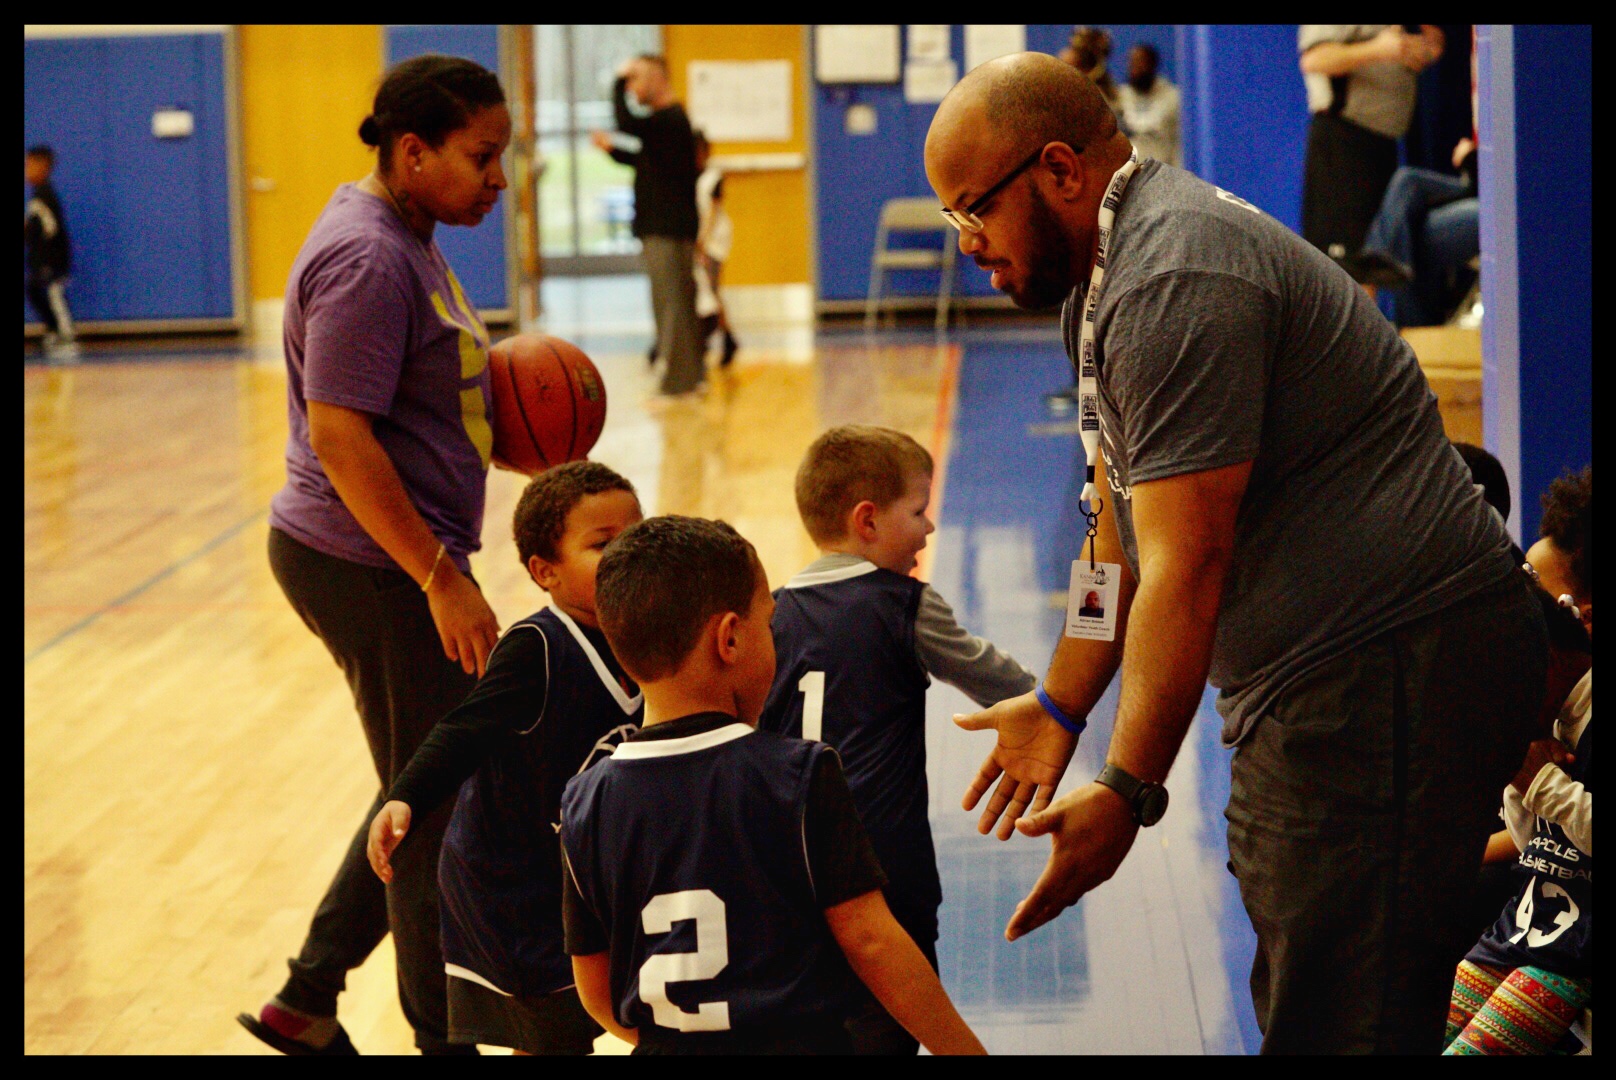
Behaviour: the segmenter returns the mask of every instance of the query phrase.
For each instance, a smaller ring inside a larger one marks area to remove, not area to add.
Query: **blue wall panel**
[[[1483,324],[1483,397],[1485,442],[1508,472],[1520,512],[1513,522],[1524,547],[1536,539],[1541,517],[1540,496],[1557,474],[1592,462],[1591,76],[1591,27],[1483,25],[1477,27],[1479,170],[1483,292],[1486,314]]]
[[[1253,203],[1294,230],[1300,229],[1303,168],[1308,125],[1306,95],[1297,52],[1297,25],[1195,25],[1178,28],[1183,61],[1185,165],[1199,176]]]
[[[817,282],[820,300],[862,299],[867,292],[871,254],[881,205],[887,198],[933,196],[923,170],[924,142],[936,105],[905,103],[901,84],[815,85],[814,155],[818,251]],[[1176,80],[1177,39],[1173,25],[1108,25],[1114,45],[1110,68],[1114,78],[1126,76],[1126,50],[1139,41],[1153,42],[1161,52],[1163,74]],[[1072,25],[1028,25],[1027,45],[1030,50],[1056,54],[1067,43]],[[910,271],[888,274],[889,294],[935,291],[937,272]],[[845,129],[845,112],[851,104],[870,105],[877,113],[877,128],[872,135],[848,135]],[[958,290],[966,296],[994,296],[988,276],[966,260],[959,267]],[[952,26],[951,56],[964,67],[964,26]],[[924,241],[935,246],[935,236]]]
[[[220,34],[175,35],[25,40],[24,145],[45,142],[57,149],[56,183],[69,227],[75,265],[67,296],[77,321],[230,318],[234,312],[230,172],[224,37]],[[193,136],[160,140],[151,134],[152,113],[161,108],[189,109],[196,119]]]
[[[441,226],[434,232],[436,241],[473,304],[484,310],[509,308],[506,237],[507,191],[482,223],[473,228]],[[386,27],[385,36],[386,61],[390,65],[428,52],[468,58],[499,74],[500,70],[498,26],[411,25]]]

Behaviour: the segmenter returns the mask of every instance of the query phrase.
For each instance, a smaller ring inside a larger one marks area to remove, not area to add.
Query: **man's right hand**
[[[467,674],[475,673],[480,679],[486,669],[487,659],[498,639],[499,627],[497,619],[477,585],[457,569],[446,554],[440,561],[427,596],[430,610],[447,658],[460,664]]]
[[[955,723],[965,730],[995,729],[998,741],[963,798],[962,808],[972,811],[996,779],[1000,781],[978,823],[978,832],[986,835],[998,824],[996,835],[1006,841],[1013,834],[1017,820],[1026,813],[1038,813],[1047,807],[1075,749],[1077,738],[1058,725],[1044,709],[1033,692],[999,702],[978,713],[954,716]]]
[[[612,149],[612,142],[610,137],[606,132],[597,130],[591,133],[591,141],[597,149],[608,152]]]
[[[411,822],[411,810],[407,803],[394,800],[385,803],[371,823],[367,841],[367,857],[374,871],[383,882],[390,882],[394,876],[389,857],[407,833]]]

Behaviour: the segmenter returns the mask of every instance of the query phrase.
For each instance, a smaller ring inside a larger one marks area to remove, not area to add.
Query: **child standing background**
[[[716,330],[723,330],[723,346],[719,366],[730,366],[738,347],[730,327],[719,288],[723,264],[729,257],[733,242],[733,225],[723,202],[723,172],[711,163],[711,146],[703,132],[694,132],[698,175],[695,188],[699,222],[696,250],[695,271],[697,290],[696,308],[704,347]]]
[[[54,166],[54,152],[48,145],[35,145],[25,152],[25,180],[32,188],[25,213],[25,248],[28,298],[45,325],[43,344],[46,356],[51,360],[69,361],[79,358],[75,332],[65,295],[65,287],[71,267],[71,252],[64,212],[50,179]]]
[[[884,877],[859,820],[833,748],[753,729],[774,676],[773,600],[753,546],[723,523],[666,515],[625,530],[601,560],[597,597],[601,624],[625,668],[641,682],[647,703],[645,727],[600,764],[569,782],[563,800],[564,920],[580,996],[591,1015],[642,1053],[835,1054],[852,1049],[844,1026],[852,981],[848,966],[909,1031],[935,1053],[983,1053],[980,1043],[962,1021],[925,957],[893,917],[880,890]]]
[[[777,654],[776,676],[760,722],[760,729],[826,742],[839,752],[859,815],[888,878],[886,897],[894,915],[935,968],[941,888],[929,822],[925,727],[925,694],[933,675],[957,687],[982,707],[1032,691],[1037,678],[1013,658],[959,626],[948,603],[929,585],[909,576],[934,527],[927,515],[933,469],[932,457],[913,438],[891,429],[852,424],[827,430],[809,447],[796,476],[796,497],[802,520],[822,555],[778,590],[772,626]],[[919,1044],[867,994],[848,1026],[856,1052],[863,1054],[914,1054]]]
[[[518,553],[536,584],[549,593],[552,606],[510,626],[490,655],[486,672],[463,704],[435,726],[399,776],[371,826],[367,856],[383,881],[391,879],[390,855],[407,834],[413,813],[428,812],[459,790],[440,856],[441,936],[448,986],[449,1039],[455,1043],[507,1046],[528,1054],[588,1054],[600,1030],[580,1004],[562,939],[560,863],[556,838],[562,787],[638,727],[643,701],[599,630],[595,607],[595,570],[606,544],[642,517],[637,497],[629,482],[604,465],[586,461],[563,464],[540,474],[524,489],[513,518]]]

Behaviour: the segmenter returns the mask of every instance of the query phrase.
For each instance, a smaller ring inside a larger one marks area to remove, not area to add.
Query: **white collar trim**
[[[878,569],[876,565],[863,559],[845,565],[835,566],[819,570],[805,570],[800,572],[786,583],[785,588],[802,588],[838,582],[867,574]]]
[[[614,750],[612,757],[616,760],[637,760],[676,756],[716,747],[754,733],[754,728],[738,721],[716,729],[684,737],[663,739],[637,739],[622,743]]]
[[[634,713],[643,704],[643,693],[630,698],[612,674],[594,646],[573,619],[556,605],[552,604],[550,609],[571,634],[584,651],[602,683],[611,694],[625,715]]]

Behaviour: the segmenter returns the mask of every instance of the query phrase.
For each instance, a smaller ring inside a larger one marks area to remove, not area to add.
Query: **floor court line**
[[[249,526],[266,518],[268,510],[258,510],[248,517],[229,527],[205,543],[195,551],[176,560],[124,593],[93,611],[26,655],[24,660],[25,666],[56,646],[92,625],[107,613],[125,605],[180,569],[214,550],[240,533]]]

